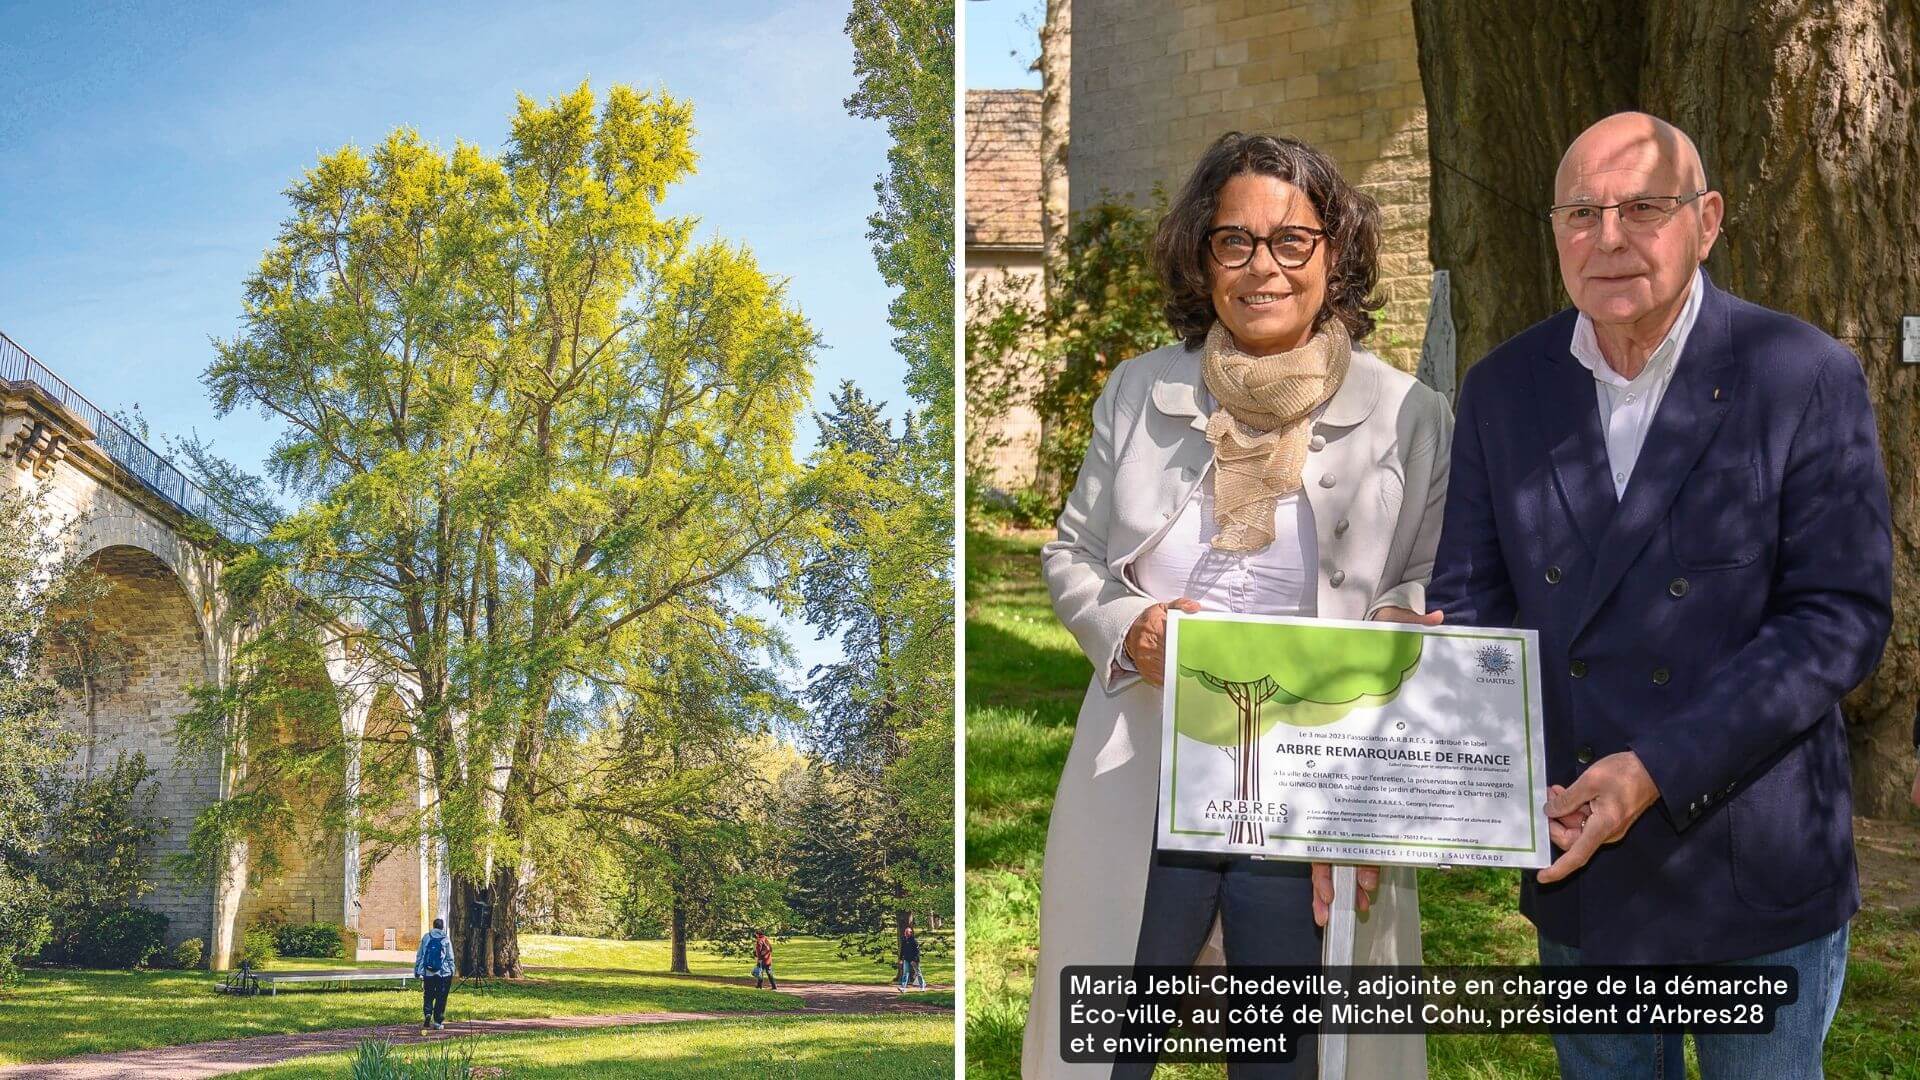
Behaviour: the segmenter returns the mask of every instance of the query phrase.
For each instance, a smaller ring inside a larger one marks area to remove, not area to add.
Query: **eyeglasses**
[[[1606,210],[1617,209],[1623,227],[1634,232],[1649,232],[1658,228],[1682,207],[1708,193],[1703,190],[1684,196],[1642,196],[1613,204],[1576,203],[1556,205],[1547,211],[1547,216],[1555,228],[1565,233],[1577,235],[1585,233],[1599,226]]]
[[[1222,226],[1209,229],[1205,235],[1210,255],[1222,268],[1235,269],[1249,265],[1261,244],[1265,244],[1276,263],[1284,269],[1297,269],[1311,260],[1326,231],[1304,226],[1285,226],[1265,237],[1258,237],[1242,226]]]

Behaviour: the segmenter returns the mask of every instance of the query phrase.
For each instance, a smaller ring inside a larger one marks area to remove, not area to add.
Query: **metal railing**
[[[230,540],[256,543],[260,538],[258,532],[219,506],[174,465],[97,406],[5,334],[0,331],[0,380],[31,382],[86,421],[95,432],[95,441],[110,459],[142,483],[144,487],[181,512],[204,521]]]

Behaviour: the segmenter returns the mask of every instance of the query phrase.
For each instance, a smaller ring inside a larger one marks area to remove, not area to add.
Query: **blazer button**
[[[1319,482],[1321,487],[1330,489],[1336,485],[1336,478],[1330,474],[1322,476]]]
[[[1698,815],[1699,810],[1699,803],[1696,801],[1689,804],[1688,812],[1690,816]]]
[[[1668,590],[1671,596],[1675,598],[1680,598],[1686,596],[1690,587],[1687,578],[1680,577],[1672,580],[1669,585]]]
[[[1329,583],[1331,587],[1338,588],[1343,584],[1345,578],[1344,571],[1336,570],[1329,576]]]
[[[1333,531],[1334,536],[1338,537],[1343,536],[1349,527],[1349,521],[1346,519],[1341,519],[1335,523]]]
[[[1309,445],[1309,449],[1316,452],[1325,448],[1326,440],[1323,435],[1316,434],[1310,437]]]
[[[1545,579],[1548,584],[1558,584],[1562,579],[1562,570],[1557,566],[1549,566],[1545,572]]]
[[[1670,674],[1668,669],[1664,667],[1658,667],[1652,671],[1652,681],[1655,686],[1664,686],[1669,682]]]
[[[1595,756],[1593,748],[1589,745],[1584,745],[1576,752],[1576,760],[1579,764],[1584,765],[1591,764]]]
[[[1588,671],[1588,667],[1585,661],[1576,659],[1571,661],[1569,668],[1570,675],[1574,678],[1582,678],[1586,677]]]

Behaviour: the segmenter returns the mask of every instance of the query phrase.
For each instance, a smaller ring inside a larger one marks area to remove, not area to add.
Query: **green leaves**
[[[892,344],[907,362],[907,390],[928,410],[933,444],[951,447],[953,424],[954,141],[954,10],[951,0],[854,0],[845,28],[854,48],[858,90],[845,101],[852,115],[885,121],[891,138],[887,172],[875,185],[880,207],[869,219],[869,233],[883,281],[901,291],[890,305],[890,321],[899,334]]]
[[[653,660],[739,648],[739,671],[773,647],[743,610],[750,595],[786,590],[825,493],[792,456],[793,427],[809,397],[815,331],[743,244],[691,242],[692,222],[662,216],[660,200],[694,168],[692,107],[670,96],[615,86],[602,101],[585,85],[546,104],[520,97],[503,154],[460,145],[444,153],[403,128],[368,153],[350,147],[322,158],[289,192],[292,214],[246,287],[246,323],[203,376],[222,411],[251,406],[283,422],[270,470],[307,501],[278,525],[261,558],[275,567],[237,563],[247,581],[298,583],[305,601],[273,606],[285,655],[255,651],[255,670],[284,672],[322,627],[348,626],[390,674],[420,688],[408,723],[365,746],[368,775],[387,759],[401,788],[413,752],[425,754],[440,800],[424,812],[448,838],[457,870],[531,859],[569,833],[550,824],[602,801],[627,742],[600,736],[636,722],[632,702],[659,683]],[[295,739],[253,738],[249,784],[304,765]],[[366,837],[406,830],[365,801],[342,810]],[[778,709],[750,680],[710,691],[743,707]],[[294,705],[256,686],[253,699],[222,704],[281,713]],[[670,810],[642,794],[633,813]],[[408,813],[402,800],[387,800],[383,813]]]

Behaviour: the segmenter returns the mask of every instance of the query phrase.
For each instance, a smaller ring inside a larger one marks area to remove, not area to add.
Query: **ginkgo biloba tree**
[[[556,734],[597,722],[595,699],[621,658],[659,650],[671,622],[741,622],[750,595],[782,599],[803,542],[815,534],[818,503],[846,474],[830,456],[805,469],[791,455],[794,424],[807,403],[816,333],[743,245],[694,239],[694,222],[660,213],[665,192],[694,169],[692,108],[673,97],[615,86],[601,103],[586,85],[544,105],[522,97],[501,154],[462,144],[441,152],[404,128],[367,153],[351,147],[326,156],[289,191],[293,212],[247,285],[243,327],[203,375],[219,411],[253,407],[282,425],[268,468],[304,505],[277,523],[252,573],[296,586],[304,600],[278,607],[317,624],[347,624],[417,690],[406,754],[423,751],[438,798],[428,811],[447,840],[454,881],[451,909],[464,974],[519,974],[516,903],[542,816],[571,809],[548,749]],[[491,928],[466,933],[471,900],[491,902]],[[213,812],[229,835],[250,825],[230,808]],[[208,702],[201,730],[217,731],[222,702]]]

